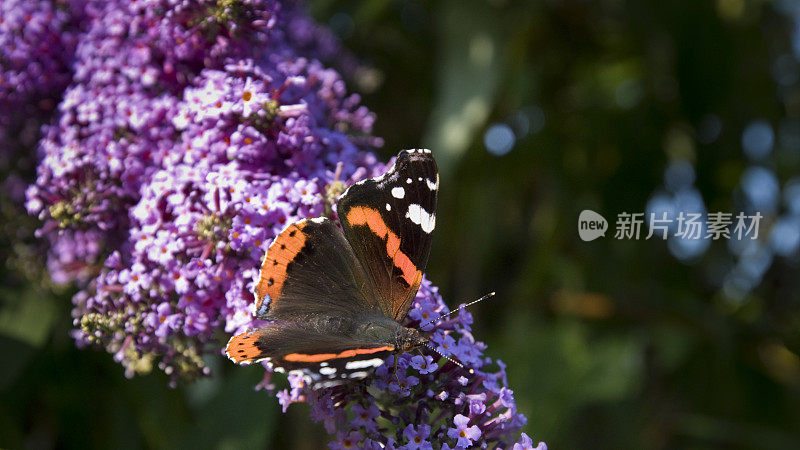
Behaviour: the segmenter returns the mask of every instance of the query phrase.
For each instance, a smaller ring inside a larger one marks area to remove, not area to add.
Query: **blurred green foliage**
[[[800,116],[798,88],[778,84],[773,74],[775,56],[791,51],[792,24],[771,2],[758,0],[590,1],[434,0],[315,0],[310,5],[315,17],[328,24],[366,65],[350,81],[378,117],[376,134],[385,138],[384,159],[402,148],[428,146],[435,152],[443,176],[436,237],[427,273],[452,306],[495,290],[496,298],[475,308],[476,336],[489,344],[488,354],[508,362],[509,380],[528,422],[527,433],[555,448],[800,448],[800,281],[797,258],[776,258],[760,285],[734,303],[720,290],[720,276],[732,263],[724,242],[716,243],[699,259],[684,263],[671,255],[664,241],[600,239],[589,244],[578,239],[576,224],[579,211],[592,208],[612,220],[619,211],[643,212],[670,161],[681,158],[694,163],[697,187],[710,211],[734,211],[738,180],[748,163],[741,150],[742,129],[756,117],[775,122]],[[171,391],[160,374],[126,380],[107,353],[75,349],[70,338],[69,295],[25,277],[14,282],[6,265],[0,315],[0,344],[4,361],[0,374],[0,445],[43,447],[113,447],[318,448],[325,435],[300,405],[281,415],[275,400],[251,389],[260,379],[259,368],[238,369],[217,356],[207,358],[217,377]],[[520,112],[527,118],[528,133],[522,133],[506,155],[489,154],[482,138],[491,123],[517,125]],[[777,147],[773,167],[783,183],[800,169],[800,148]],[[718,119],[722,129],[712,141],[699,133],[710,114]]]

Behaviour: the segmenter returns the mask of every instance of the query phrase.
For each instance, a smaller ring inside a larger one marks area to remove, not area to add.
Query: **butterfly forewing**
[[[256,313],[259,318],[267,320],[302,320],[307,317],[322,314],[350,316],[367,312],[381,313],[380,307],[373,294],[367,276],[340,230],[327,217],[303,220],[290,225],[277,237],[268,250],[263,262],[259,282],[256,288]]]
[[[378,295],[378,300],[385,315],[399,321],[405,317],[417,292],[428,257],[434,228],[438,188],[438,174],[436,164],[429,150],[405,150],[398,155],[394,167],[383,176],[362,181],[350,187],[338,201],[337,212],[346,237],[368,276]]]

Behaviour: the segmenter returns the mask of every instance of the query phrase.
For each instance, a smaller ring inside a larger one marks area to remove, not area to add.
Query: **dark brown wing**
[[[278,323],[270,324],[260,329],[234,336],[228,343],[226,351],[228,358],[238,364],[248,364],[265,360],[273,371],[302,371],[317,386],[331,386],[350,379],[362,379],[369,375],[373,368],[382,365],[386,357],[395,349],[394,345],[383,342],[375,342],[324,332],[296,323]]]
[[[270,246],[262,263],[260,278],[255,290],[256,300],[256,317],[265,320],[297,320],[320,315],[338,315],[351,318],[356,314],[381,314],[380,306],[375,299],[366,274],[340,230],[327,218],[304,219],[292,224],[282,231]]]
[[[437,204],[438,176],[436,164],[430,150],[405,150],[400,152],[392,169],[383,176],[362,181],[350,187],[338,201],[337,212],[347,239],[375,289],[381,308],[386,316],[401,321],[407,313],[419,287],[429,254]]]

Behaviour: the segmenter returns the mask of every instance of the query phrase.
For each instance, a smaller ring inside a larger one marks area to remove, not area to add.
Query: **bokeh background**
[[[505,361],[520,410],[530,419],[524,431],[555,449],[582,448],[800,448],[800,107],[800,3],[789,0],[674,0],[669,2],[622,0],[431,0],[311,0],[310,13],[333,30],[362,65],[350,75],[349,85],[378,116],[375,133],[386,140],[380,156],[385,160],[402,148],[425,146],[434,149],[442,174],[437,230],[427,274],[452,306],[495,290],[496,298],[475,308],[475,335],[489,345],[487,354]],[[251,388],[260,380],[259,368],[239,369],[219,357],[206,358],[216,376],[171,390],[163,373],[128,379],[105,351],[77,350],[69,336],[71,288],[49,284],[30,232],[36,223],[3,197],[3,256],[0,322],[0,444],[12,447],[112,447],[320,448],[328,438],[309,418],[306,405],[296,405],[283,415],[275,399]],[[758,241],[614,240],[614,220],[620,212],[761,212]],[[593,209],[608,218],[612,231],[594,242],[582,242],[577,235],[577,217],[582,209]]]

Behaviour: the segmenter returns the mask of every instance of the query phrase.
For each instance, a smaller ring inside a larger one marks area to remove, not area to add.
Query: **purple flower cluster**
[[[23,150],[32,148],[38,138],[39,126],[53,111],[58,98],[71,80],[71,64],[84,16],[83,2],[76,2],[52,0],[7,0],[0,3],[0,155],[3,165],[8,164],[8,159]]]
[[[474,338],[471,331],[472,315],[463,310],[456,315],[422,327],[431,337],[431,344],[442,354],[461,361],[472,373],[426,349],[415,355],[405,354],[390,357],[363,386],[346,385],[316,390],[305,384],[301,375],[289,375],[290,387],[276,394],[285,410],[292,402],[310,402],[313,419],[324,424],[327,431],[337,439],[329,444],[332,449],[360,448],[377,449],[427,449],[436,448],[459,449],[490,446],[505,447],[513,443],[515,449],[534,448],[544,450],[546,446],[542,442],[535,448],[527,434],[514,444],[514,437],[527,420],[517,410],[512,391],[508,387],[504,364],[484,356],[485,345]],[[406,321],[406,326],[417,327],[449,311],[434,286],[425,278]],[[267,373],[262,386],[272,389],[271,374]]]
[[[75,337],[79,345],[102,344],[131,374],[158,367],[176,379],[205,373],[201,355],[219,349],[218,342],[207,345],[219,327],[230,333],[254,325],[251,311],[253,278],[264,249],[287,223],[331,211],[330,204],[345,184],[376,173],[383,168],[367,150],[381,143],[370,135],[374,116],[347,92],[339,75],[316,60],[299,57],[285,27],[291,22],[313,26],[296,5],[267,0],[218,1],[119,0],[88,9],[91,23],[77,45],[74,77],[58,108],[57,124],[48,127],[40,145],[38,177],[27,193],[27,209],[44,221],[39,233],[51,243],[47,269],[57,282],[77,281],[84,287],[74,298]]]
[[[236,27],[205,20],[207,2],[182,3],[172,8],[167,1],[112,1],[89,9],[90,26],[78,43],[72,83],[58,107],[58,122],[47,130],[41,143],[37,182],[28,193],[28,208],[46,223],[40,234],[46,236],[55,250],[50,253],[49,269],[56,282],[91,279],[103,257],[125,242],[128,225],[127,209],[138,199],[140,187],[164,164],[164,156],[172,151],[179,136],[177,130],[165,123],[165,118],[174,115],[183,90],[206,64],[216,66],[222,65],[222,56],[212,57],[209,53],[221,54],[228,48],[233,54],[238,46],[219,29],[220,38],[212,40],[207,31],[216,25],[228,32]]]

